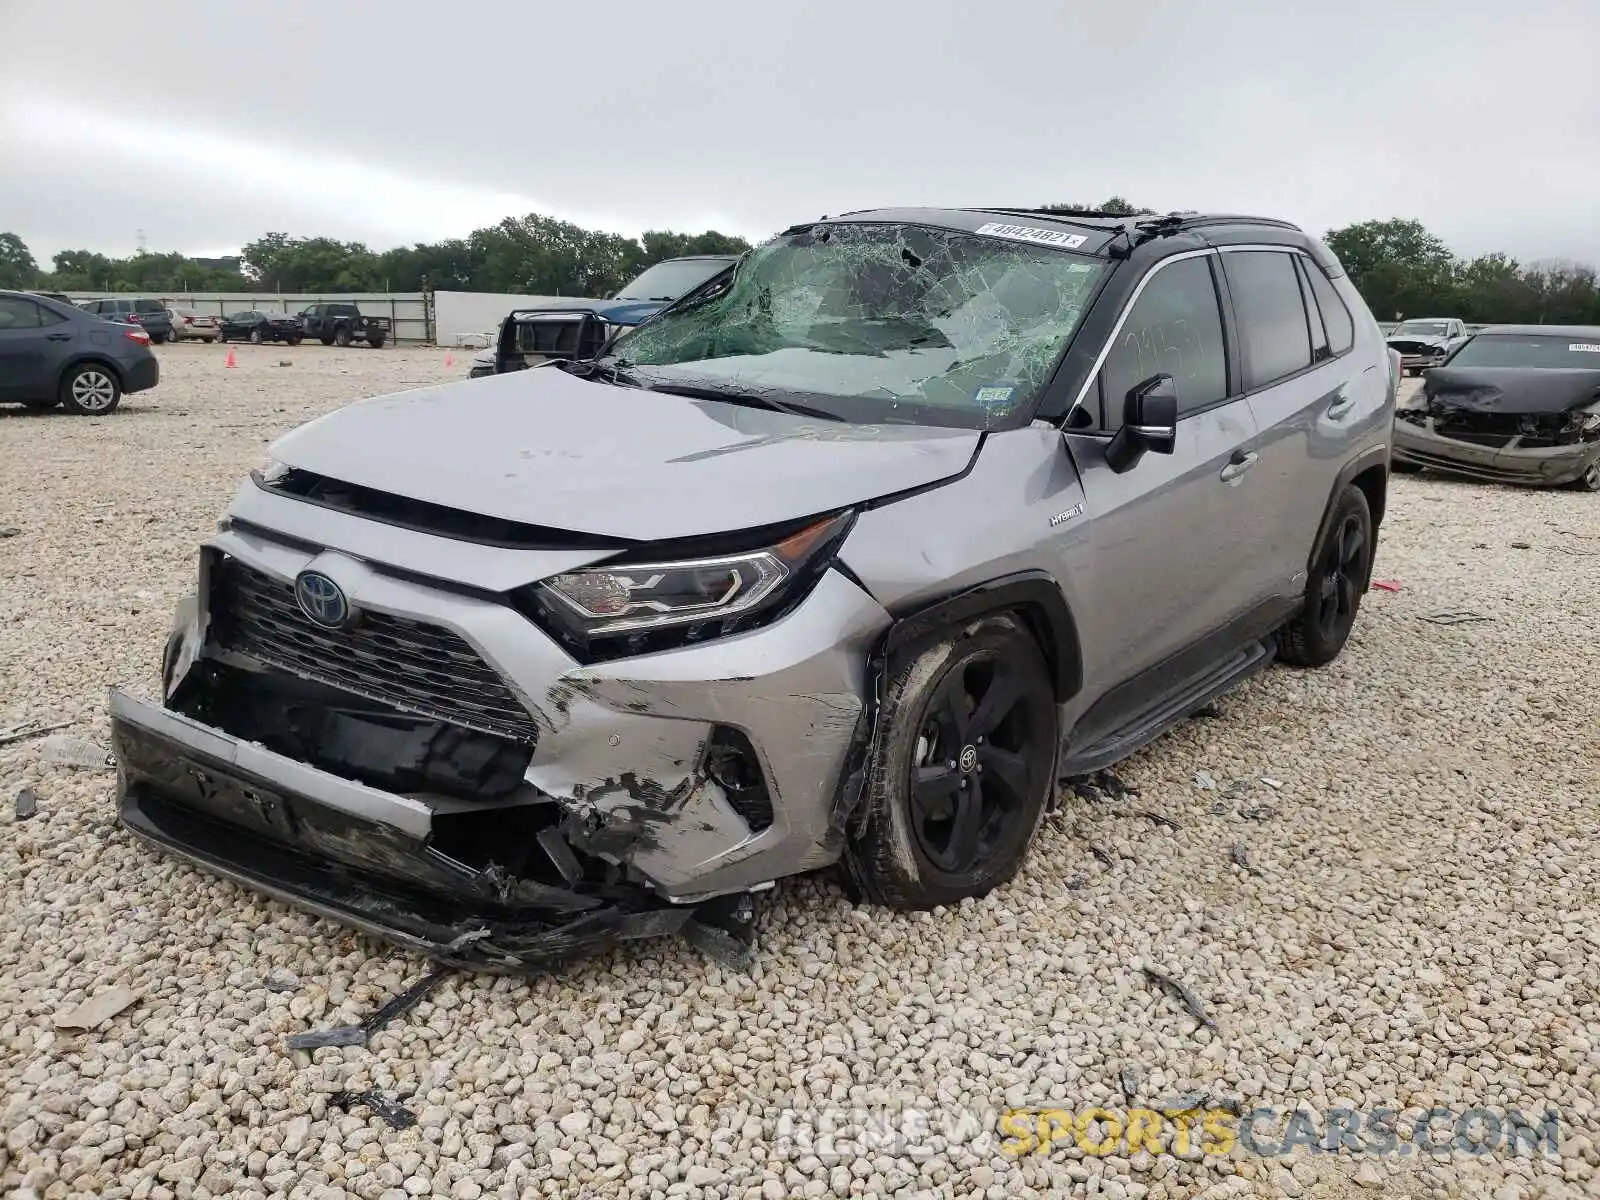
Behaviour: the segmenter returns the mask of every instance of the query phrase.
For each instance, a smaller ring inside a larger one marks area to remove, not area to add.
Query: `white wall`
[[[439,346],[460,346],[464,336],[487,335],[492,343],[503,320],[513,309],[535,307],[546,303],[557,302],[559,298],[509,294],[441,291],[434,291],[435,339]]]

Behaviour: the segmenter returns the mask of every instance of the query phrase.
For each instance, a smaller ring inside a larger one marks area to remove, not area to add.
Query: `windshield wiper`
[[[844,419],[834,413],[815,407],[777,400],[765,395],[750,393],[727,392],[712,388],[654,381],[647,385],[652,390],[691,398],[708,400],[764,409],[791,415],[838,422]]]
[[[618,386],[647,389],[653,386],[627,370],[628,365],[623,359],[608,363],[598,359],[583,360],[562,360],[556,363],[559,368],[580,378],[590,379],[598,378],[605,382]]]

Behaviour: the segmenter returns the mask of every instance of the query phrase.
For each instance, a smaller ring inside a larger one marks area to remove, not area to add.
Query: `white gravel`
[[[422,962],[139,848],[114,827],[109,774],[44,765],[39,739],[0,748],[0,1145],[0,1194],[24,1197],[349,1196],[1048,1196],[1595,1196],[1600,1154],[1600,687],[1600,496],[1517,491],[1421,477],[1396,481],[1377,572],[1403,590],[1371,593],[1346,657],[1320,674],[1275,670],[1123,767],[1138,798],[1065,801],[1017,882],[981,903],[917,917],[851,907],[830,882],[782,885],[764,915],[759,965],[749,977],[723,972],[675,940],[649,944],[534,982],[456,976],[367,1048],[286,1054],[285,1034],[360,1019],[425,968]],[[224,369],[222,347],[163,348],[164,383],[105,420],[0,410],[0,526],[20,530],[0,543],[0,726],[71,720],[67,734],[105,742],[104,687],[122,681],[153,690],[171,606],[190,584],[196,547],[273,435],[355,397],[466,375],[466,355],[415,349],[238,348],[238,369]],[[999,1152],[993,1120],[1007,1104],[1121,1105],[1124,1078],[1146,1099],[1200,1090],[1269,1105],[1561,1109],[1560,1158],[1357,1159],[1348,1155],[1091,1157],[1073,1149],[1015,1160]],[[850,1149],[785,1135],[781,1111],[817,1115],[897,1106],[927,1113],[925,1131]],[[330,1093],[376,1087],[404,1101],[420,1123],[397,1133],[368,1112],[329,1109]],[[140,995],[91,1031],[56,1027],[56,1015],[118,985]],[[1218,1030],[1204,1031],[1138,970],[1146,963],[1179,977],[1206,1001]],[[1445,627],[1418,618],[1464,608],[1493,620]],[[38,793],[38,815],[15,822],[12,799],[24,785]],[[1175,833],[1133,813],[1152,809],[1182,824]]]

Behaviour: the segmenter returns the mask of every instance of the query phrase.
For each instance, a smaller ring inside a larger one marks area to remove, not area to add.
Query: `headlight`
[[[750,629],[778,618],[801,600],[828,565],[854,518],[852,511],[817,520],[755,549],[719,554],[631,555],[636,561],[621,560],[552,577],[512,595],[514,600],[526,601],[531,616],[587,661],[633,654]]]

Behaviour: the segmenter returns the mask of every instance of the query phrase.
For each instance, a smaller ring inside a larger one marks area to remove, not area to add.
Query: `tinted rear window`
[[[1311,360],[1307,318],[1291,255],[1273,251],[1246,251],[1223,254],[1224,269],[1229,279],[1235,310],[1241,330],[1246,389],[1255,389],[1310,366]]]
[[[1446,364],[1451,367],[1511,367],[1600,369],[1600,329],[1586,336],[1553,335],[1480,334],[1467,343]]]
[[[156,313],[165,311],[164,305],[160,302],[156,300],[136,300],[133,305],[133,311],[141,313]]]

